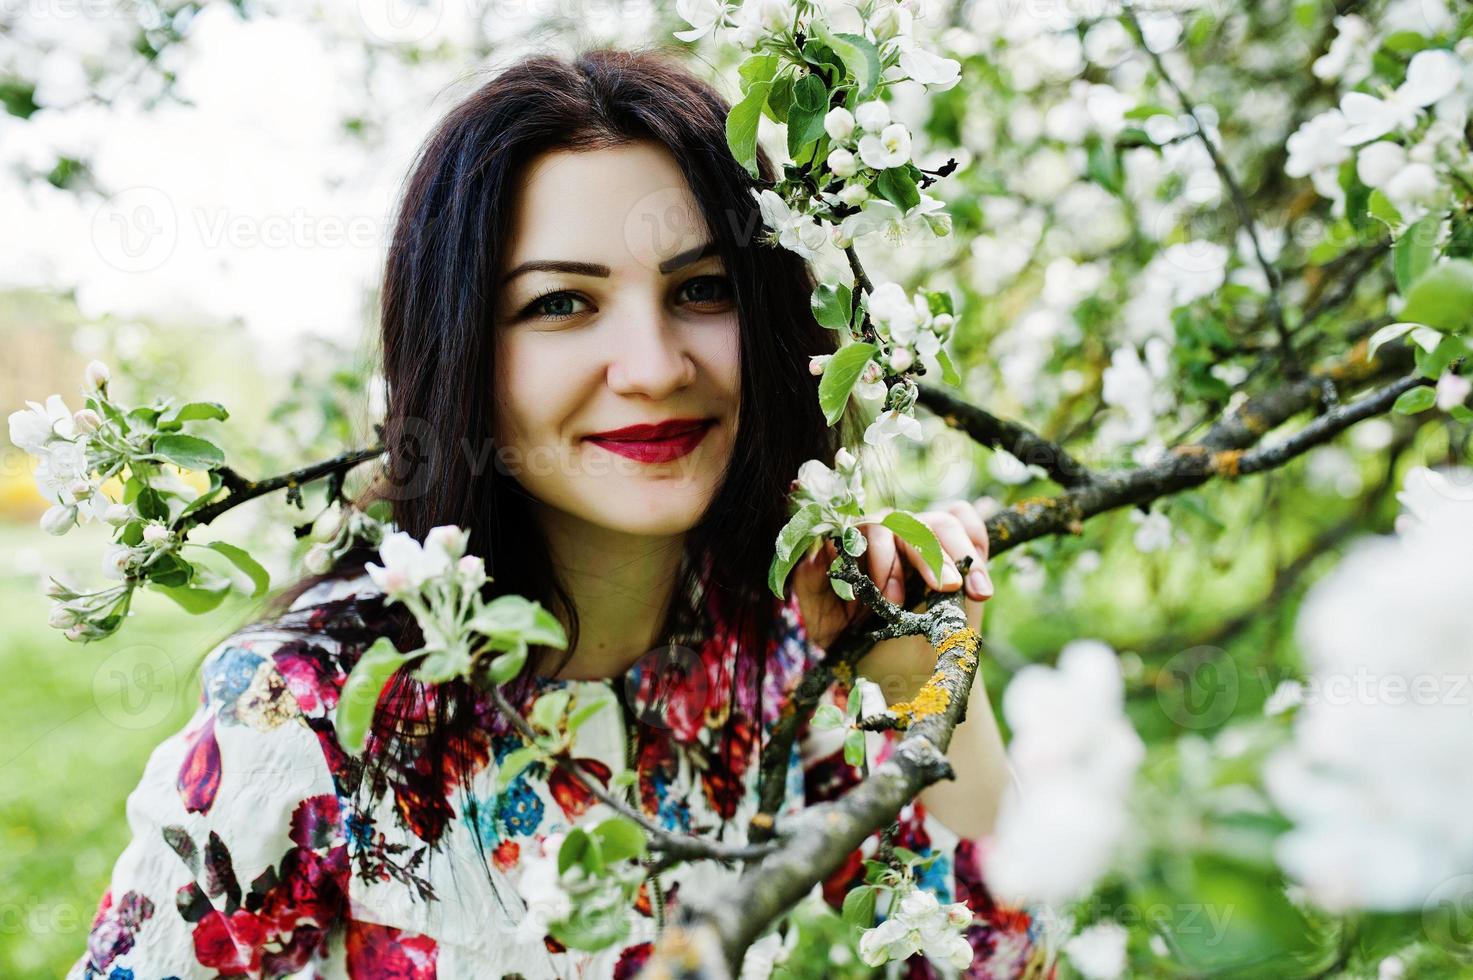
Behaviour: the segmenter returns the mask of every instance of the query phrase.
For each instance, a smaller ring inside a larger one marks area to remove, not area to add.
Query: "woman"
[[[549,692],[611,702],[578,731],[575,752],[606,782],[632,767],[629,801],[668,828],[742,839],[756,807],[757,752],[797,680],[844,631],[863,629],[867,612],[834,596],[825,578],[832,551],[799,564],[781,603],[763,587],[790,480],[805,459],[833,459],[839,435],[823,423],[807,361],[835,344],[808,312],[812,275],[798,256],[764,243],[750,178],[725,148],[725,102],[707,85],[655,54],[596,50],[572,61],[530,57],[493,78],[447,115],[424,145],[405,190],[384,279],[382,318],[388,468],[367,497],[389,502],[396,527],[419,539],[438,524],[468,528],[470,550],[484,558],[496,592],[537,598],[567,625],[566,650],[538,649],[507,693],[524,712]],[[331,719],[347,671],[375,636],[390,635],[402,650],[417,647],[417,627],[373,586],[361,548],[280,596],[272,614],[221,643],[204,660],[204,700],[188,727],[156,749],[127,808],[133,839],[119,860],[74,976],[628,977],[636,973],[667,915],[719,899],[737,872],[707,863],[683,865],[644,881],[628,935],[601,953],[571,951],[547,932],[556,911],[528,873],[565,831],[609,816],[579,784],[537,762],[500,787],[497,766],[522,740],[467,683],[427,688],[401,673],[382,697],[366,753],[353,759],[339,749]],[[896,844],[939,854],[923,885],[973,907],[974,976],[1016,976],[1033,954],[1026,914],[996,908],[981,886],[973,839],[988,832],[1007,769],[997,728],[980,683],[949,753],[959,779],[931,789],[903,813]],[[925,515],[949,555],[939,584],[913,550],[871,524],[867,570],[899,602],[908,563],[934,587],[962,588],[954,563],[967,555],[984,568],[987,536],[974,506],[961,502]],[[787,807],[832,796],[860,776],[816,731],[795,751]],[[935,659],[922,638],[878,644],[860,667],[893,701],[917,690]],[[835,903],[861,875],[859,852],[823,889]],[[982,573],[965,584],[973,628],[991,587]]]

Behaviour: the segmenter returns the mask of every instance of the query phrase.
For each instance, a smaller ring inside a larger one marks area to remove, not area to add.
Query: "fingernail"
[[[967,580],[970,589],[980,597],[990,597],[993,593],[993,586],[987,574],[979,569],[969,573]]]
[[[961,578],[959,573],[953,565],[948,564],[944,566],[941,581],[942,587],[955,586],[961,585]]]

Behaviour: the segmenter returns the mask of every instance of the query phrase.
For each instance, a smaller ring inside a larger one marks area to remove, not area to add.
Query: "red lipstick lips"
[[[668,420],[655,424],[641,424],[589,435],[587,439],[604,449],[640,462],[653,463],[664,462],[682,457],[693,451],[716,421],[710,418],[684,418]]]

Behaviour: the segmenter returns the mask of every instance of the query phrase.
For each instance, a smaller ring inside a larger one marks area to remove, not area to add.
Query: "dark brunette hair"
[[[752,190],[775,179],[767,154],[758,153],[759,180],[754,180],[728,150],[724,126],[728,105],[718,92],[659,49],[633,51],[601,49],[572,56],[532,55],[499,72],[451,110],[423,144],[404,189],[382,285],[382,368],[387,390],[385,467],[355,504],[388,501],[396,527],[420,539],[435,525],[455,524],[469,530],[469,552],[482,556],[494,580],[487,595],[518,594],[540,601],[566,625],[571,651],[578,637],[578,614],[558,579],[524,488],[497,467],[493,443],[493,317],[498,269],[508,251],[517,175],[534,157],[552,150],[586,151],[650,140],[669,151],[687,180],[733,286],[740,325],[741,409],[730,463],[710,506],[686,538],[686,558],[661,635],[692,610],[680,608],[697,575],[758,660],[778,617],[766,580],[777,534],[787,517],[786,495],[800,464],[810,458],[832,461],[842,432],[825,424],[808,364],[810,356],[835,350],[836,335],[817,324],[810,310],[813,275],[798,254],[760,241],[764,230]],[[447,684],[434,699],[427,727],[422,687],[401,671],[381,704],[376,731],[391,732],[399,708],[418,721],[418,765],[445,776],[461,768],[451,759],[475,716],[473,688],[463,683]],[[303,578],[278,596],[267,611],[278,616],[304,591],[324,581],[358,575],[374,555],[359,548],[326,573]],[[403,614],[386,616],[395,644],[406,651],[418,645],[417,629]],[[856,421],[846,415],[842,436],[850,436]]]

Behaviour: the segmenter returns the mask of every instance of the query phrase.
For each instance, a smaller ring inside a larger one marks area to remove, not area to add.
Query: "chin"
[[[656,483],[644,486],[616,488],[605,486],[597,496],[585,499],[580,516],[594,524],[627,534],[654,537],[670,536],[687,532],[700,521],[710,501],[714,487],[702,481],[681,485]]]

